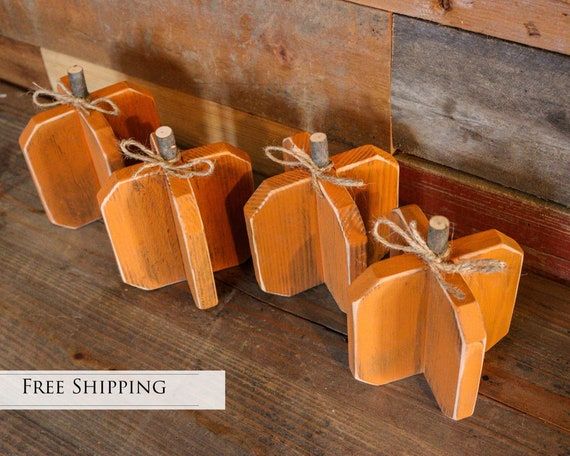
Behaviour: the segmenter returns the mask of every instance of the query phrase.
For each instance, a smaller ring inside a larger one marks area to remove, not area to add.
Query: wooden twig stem
[[[432,251],[438,255],[442,254],[448,249],[449,228],[450,224],[448,219],[446,217],[437,215],[430,218],[429,222],[427,238],[427,245]]]
[[[155,132],[156,143],[158,151],[162,157],[164,159],[168,161],[176,158],[178,151],[174,134],[171,128],[167,126],[160,126]]]
[[[330,163],[329,156],[327,137],[325,133],[318,132],[313,134],[309,137],[311,148],[311,157],[314,163],[319,167],[325,167]]]
[[[74,65],[68,69],[68,77],[71,90],[73,96],[80,98],[87,98],[89,95],[85,79],[83,68],[77,65]]]

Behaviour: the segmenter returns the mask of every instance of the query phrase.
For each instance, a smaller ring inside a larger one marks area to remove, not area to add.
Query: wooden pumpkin
[[[146,91],[128,82],[117,83],[88,94],[82,69],[76,66],[69,69],[67,78],[63,78],[57,89],[62,97],[60,101],[46,104],[60,105],[34,115],[20,136],[20,145],[46,213],[51,223],[68,228],[78,228],[101,217],[96,195],[102,184],[113,171],[124,166],[123,159],[118,147],[116,138],[135,138],[146,142],[150,133],[160,125],[153,97]],[[103,109],[104,113],[72,103],[73,97],[86,103],[93,103],[97,109]],[[112,115],[113,108],[104,100],[110,100],[118,109],[118,115]]]
[[[122,278],[125,283],[148,290],[187,280],[197,308],[205,309],[218,304],[213,272],[235,266],[250,258],[242,208],[254,190],[250,158],[244,151],[227,144],[219,143],[188,150],[178,153],[170,127],[160,127],[153,136],[153,149],[164,160],[177,166],[211,163],[213,171],[210,175],[196,175],[190,178],[171,173],[157,165],[143,163],[121,169],[113,173],[100,190],[98,196],[104,221],[108,231]]]
[[[442,274],[447,286],[443,286],[425,262],[412,253],[394,254],[391,258],[374,263],[351,284],[349,292],[352,304],[347,315],[348,323],[349,362],[352,373],[358,380],[375,385],[385,384],[420,373],[424,374],[443,413],[456,420],[472,415],[477,396],[484,353],[508,333],[511,320],[522,266],[523,252],[515,241],[495,230],[489,230],[453,240],[450,247],[449,261],[457,265],[467,261],[500,261],[505,270],[489,273],[472,271],[468,273]],[[389,218],[401,227],[416,220],[418,232],[426,239],[428,246],[439,254],[447,248],[448,227],[442,226],[440,218],[432,218],[429,223],[420,208],[412,205],[395,210]],[[448,290],[450,286],[461,292],[453,294]],[[398,236],[387,237],[397,240]]]
[[[326,284],[341,309],[346,312],[348,284],[366,268],[368,259],[375,260],[385,254],[385,249],[367,242],[367,232],[376,218],[389,212],[397,206],[399,168],[396,160],[389,154],[371,145],[366,145],[335,155],[331,159],[330,175],[341,178],[361,180],[364,185],[360,187],[346,187],[321,179],[315,179],[307,169],[286,167],[286,172],[264,180],[246,205],[244,210],[256,277],[261,288],[269,293],[285,296],[291,296],[322,283]],[[284,141],[284,147],[293,144],[303,151],[310,150],[314,164],[322,169],[330,164],[326,136],[321,133],[302,133]]]

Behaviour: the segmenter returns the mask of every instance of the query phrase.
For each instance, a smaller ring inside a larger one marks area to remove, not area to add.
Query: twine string
[[[123,154],[128,157],[144,162],[144,164],[135,174],[135,178],[148,169],[158,166],[167,174],[175,177],[189,179],[193,177],[201,177],[210,176],[214,170],[214,162],[209,159],[198,158],[186,162],[182,161],[179,152],[173,160],[165,160],[159,153],[145,147],[144,145],[133,139],[121,140],[120,147]]]
[[[326,181],[338,186],[349,187],[361,187],[365,185],[364,181],[341,177],[331,174],[333,167],[332,162],[323,167],[319,167],[306,152],[294,144],[291,138],[287,138],[291,146],[290,148],[274,146],[268,146],[264,148],[265,153],[268,158],[274,162],[286,166],[306,169],[310,174],[313,188],[319,191],[318,180]],[[285,160],[278,158],[275,154],[278,153],[288,155],[294,158],[294,161]]]
[[[418,230],[416,220],[407,222],[399,212],[404,228],[386,218],[379,218],[375,223],[372,231],[374,240],[388,248],[415,255],[426,264],[434,275],[437,281],[447,292],[460,300],[465,299],[465,294],[458,288],[445,281],[443,274],[468,274],[479,273],[488,274],[503,271],[507,266],[505,262],[493,259],[461,260],[455,263],[449,260],[450,250],[449,246],[446,251],[439,255],[431,250]],[[389,241],[387,237],[381,236],[378,231],[380,226],[386,226],[394,233],[403,238],[404,244],[397,244]]]
[[[58,82],[57,87],[63,93],[45,89],[34,82],[36,89],[33,93],[33,103],[37,106],[43,108],[53,107],[59,105],[69,105],[81,110],[85,115],[90,111],[96,111],[104,114],[116,116],[120,114],[120,110],[114,101],[108,98],[102,97],[94,100],[90,100],[79,97],[75,97],[69,89],[63,83]],[[51,101],[40,100],[40,97],[44,97],[51,98]]]

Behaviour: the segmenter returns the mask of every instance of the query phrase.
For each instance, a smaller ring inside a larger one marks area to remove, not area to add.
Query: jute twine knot
[[[450,250],[449,246],[446,251],[439,255],[433,252],[417,229],[417,222],[414,220],[408,224],[400,213],[400,217],[404,225],[404,229],[387,218],[381,218],[375,221],[372,233],[375,240],[388,248],[416,255],[419,258],[426,264],[434,275],[438,283],[450,294],[461,300],[465,299],[465,294],[458,288],[447,283],[443,278],[443,274],[464,274],[481,273],[488,274],[503,271],[507,266],[505,262],[492,259],[464,260],[453,262],[449,260]],[[381,225],[385,225],[393,232],[400,236],[404,240],[405,245],[392,243],[378,233],[378,229]]]
[[[307,153],[294,144],[290,137],[286,139],[290,144],[290,148],[274,146],[268,146],[264,148],[266,156],[271,160],[277,163],[287,166],[306,169],[311,174],[312,185],[315,190],[320,192],[318,184],[318,180],[326,181],[339,186],[350,187],[361,187],[365,185],[364,181],[347,178],[339,177],[333,174],[330,174],[333,169],[332,163],[320,168],[311,158]],[[290,161],[277,158],[274,154],[279,153],[290,155],[296,161]]]
[[[203,177],[212,175],[215,166],[213,161],[209,159],[198,158],[185,162],[181,160],[179,151],[173,160],[165,160],[159,153],[145,147],[144,145],[133,139],[121,140],[120,147],[123,154],[128,157],[139,160],[145,163],[135,174],[135,177],[139,175],[148,169],[156,166],[161,167],[165,174],[181,178],[189,179],[196,176]]]
[[[81,110],[85,115],[90,111],[96,111],[104,114],[116,116],[120,114],[120,110],[116,104],[110,99],[103,97],[94,100],[90,100],[79,97],[75,97],[69,89],[63,83],[58,82],[57,86],[63,93],[58,92],[45,89],[34,83],[36,89],[33,94],[33,103],[42,108],[46,108],[61,105],[69,105]],[[49,97],[53,101],[41,101],[39,97]]]

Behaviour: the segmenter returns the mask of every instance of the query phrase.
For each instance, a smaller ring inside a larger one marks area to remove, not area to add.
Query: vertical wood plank
[[[211,308],[217,304],[218,300],[208,245],[203,222],[193,189],[188,180],[165,175],[168,186],[168,191],[181,257],[183,261],[186,278],[195,304],[198,308],[203,309]]]
[[[249,245],[243,210],[246,203],[253,192],[253,181],[251,163],[248,155],[236,147],[223,143],[217,143],[186,151],[183,156],[183,161],[205,158],[214,162],[214,172],[212,176],[202,177],[193,177],[190,181],[201,216],[210,254],[211,267],[216,271],[235,266],[247,260],[250,256]]]
[[[135,177],[135,175],[141,164],[118,170],[108,179],[99,192],[98,198],[122,279],[125,283],[146,290],[156,289],[185,279],[185,272],[177,236],[177,232],[171,209],[169,196],[164,174],[158,169],[150,169]]]
[[[399,194],[399,166],[397,160],[390,154],[372,145],[365,145],[331,157],[338,176],[359,180],[366,184],[362,187],[347,188],[357,206],[364,223],[365,229],[369,240],[367,250],[369,264],[382,258],[386,252],[385,248],[373,240],[372,229],[377,218],[385,216],[398,206]]]
[[[489,350],[507,334],[509,330],[516,300],[523,261],[523,251],[517,243],[503,234],[495,230],[490,230],[461,238],[452,243],[452,259],[459,260],[493,259],[506,263],[506,270],[491,274],[469,274],[464,276],[464,280],[481,308],[487,334],[486,350]]]
[[[62,106],[38,114],[30,120],[20,137],[20,146],[48,217],[53,224],[69,228],[78,228],[92,222],[100,217],[100,212],[96,197],[99,186],[98,178],[92,163],[89,146],[83,134],[79,112],[72,108]]]
[[[428,288],[428,274],[422,262],[412,255],[401,255],[372,264],[351,284],[350,291],[352,305],[348,317],[348,339],[350,368],[356,379],[374,385],[381,385],[405,378],[423,371],[426,310],[429,297]]]
[[[98,178],[100,185],[102,185],[112,172],[124,166],[123,157],[119,149],[117,139],[111,127],[107,121],[104,115],[98,112],[91,112],[86,115],[79,112],[83,134],[88,145],[93,166]]]
[[[290,296],[322,283],[323,274],[316,198],[311,181],[304,170],[293,170],[264,180],[244,207],[244,211],[257,280],[262,290],[279,295]]]
[[[443,277],[449,284],[458,288],[466,295],[462,301],[448,294],[435,279],[429,274],[428,296],[425,327],[425,340],[423,350],[423,368],[424,374],[443,413],[456,420],[468,417],[473,414],[480,382],[480,375],[484,358],[486,333],[480,308],[462,277],[457,275]]]
[[[318,183],[322,193],[316,196],[323,275],[323,280],[341,310],[346,313],[350,306],[349,287],[353,280],[365,270],[367,265],[366,251],[367,243],[366,231],[358,209],[347,189],[324,181]]]

